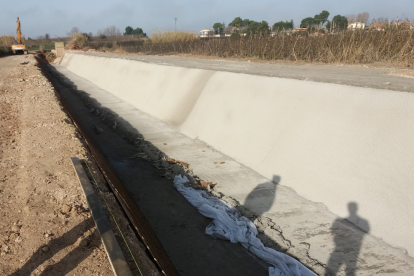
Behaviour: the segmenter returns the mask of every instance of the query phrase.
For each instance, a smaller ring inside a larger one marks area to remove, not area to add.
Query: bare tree
[[[363,12],[360,17],[361,17],[360,20],[360,22],[367,24],[370,16],[368,12]]]
[[[346,15],[347,18],[349,23],[357,21],[356,20],[356,16],[352,14],[350,15]]]
[[[78,34],[82,32],[78,29],[80,28],[74,27],[68,32],[67,31],[67,36],[72,37],[76,34]]]
[[[121,34],[120,30],[115,26],[113,25],[111,26],[106,28],[102,30],[98,30],[97,33],[99,37],[99,35],[112,36],[120,36]]]
[[[362,12],[364,13],[359,13],[355,16],[356,15],[347,15],[348,22],[359,22],[367,24],[368,21],[370,16],[368,12]]]

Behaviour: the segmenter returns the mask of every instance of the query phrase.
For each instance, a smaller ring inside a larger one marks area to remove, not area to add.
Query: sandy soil
[[[27,56],[17,56],[0,58],[0,270],[0,275],[113,275],[110,265],[86,203],[84,196],[71,164],[70,157],[77,157],[91,163],[93,174],[98,174],[98,170],[70,120],[64,112],[55,96],[53,88],[37,67],[35,58],[31,55]],[[134,245],[132,250],[142,257],[146,257],[145,247],[134,240],[133,233],[118,207],[114,212],[120,218],[122,229],[127,230],[126,236]],[[144,271],[152,272],[146,275],[159,275],[153,263],[144,264]],[[104,189],[105,197],[115,207],[116,203],[111,193]]]

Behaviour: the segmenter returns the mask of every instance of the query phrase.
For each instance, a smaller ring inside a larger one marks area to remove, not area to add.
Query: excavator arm
[[[14,54],[19,53],[25,53],[27,54],[26,46],[22,43],[22,39],[21,26],[20,21],[18,16],[17,19],[17,24],[16,41],[18,43],[13,43],[12,48],[12,50]]]

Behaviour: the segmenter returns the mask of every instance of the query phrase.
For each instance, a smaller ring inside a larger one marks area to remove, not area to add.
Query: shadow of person
[[[269,211],[275,200],[276,194],[276,187],[280,181],[280,177],[274,174],[272,181],[267,182],[259,184],[250,192],[246,199],[244,203],[244,207],[255,214],[256,216],[260,216],[265,212]]]
[[[331,227],[331,231],[334,237],[335,248],[330,257],[326,267],[325,275],[337,275],[343,264],[347,276],[352,276],[356,275],[357,262],[363,239],[366,233],[369,233],[370,228],[368,221],[358,216],[357,212],[358,208],[358,204],[354,202],[348,203],[349,216],[346,218],[339,218],[335,220]]]
[[[68,246],[73,244],[87,231],[95,226],[93,219],[91,218],[83,221],[61,236],[55,239],[50,240],[49,243],[41,245],[36,252],[34,252],[30,259],[19,269],[8,276],[21,276],[30,275],[40,265],[55,255],[61,250]],[[85,243],[81,243],[81,244],[57,263],[51,266],[46,267],[41,275],[65,275],[73,269],[83,260],[91,254],[92,250],[83,250]],[[85,238],[84,241],[89,241],[90,237],[95,236],[96,229],[90,236]],[[84,254],[79,254],[81,250]]]

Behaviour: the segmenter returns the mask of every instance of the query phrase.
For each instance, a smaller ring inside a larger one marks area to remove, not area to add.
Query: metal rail
[[[170,276],[175,276],[179,274],[150,225],[129,193],[114,170],[106,159],[99,150],[94,139],[88,133],[82,125],[79,119],[64,97],[61,94],[61,89],[66,89],[70,90],[70,88],[64,87],[57,81],[52,78],[46,70],[44,70],[44,66],[40,66],[40,68],[49,81],[54,84],[56,95],[62,104],[65,110],[85,140],[95,160],[124,211],[127,215],[130,221],[146,246],[153,258],[159,266],[163,274]],[[41,65],[46,62],[37,57],[36,57]]]
[[[91,212],[102,241],[113,271],[116,276],[132,276],[132,275],[124,256],[112,230],[110,225],[98,200],[98,198],[93,189],[79,159],[77,158],[71,158],[72,164],[77,175],[78,179],[86,198],[87,203]]]

